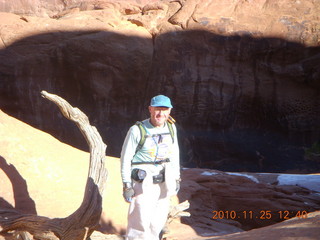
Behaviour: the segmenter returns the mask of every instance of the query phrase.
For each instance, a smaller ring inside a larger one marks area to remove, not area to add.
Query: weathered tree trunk
[[[90,125],[89,121],[87,116],[77,108],[73,108],[67,101],[58,96],[42,91],[41,93],[43,97],[55,103],[60,109],[63,115],[68,119],[74,122],[78,127],[88,143],[90,151],[90,163],[88,177],[86,184],[85,192],[83,201],[80,207],[72,214],[65,218],[59,218],[51,219],[39,216],[27,214],[21,214],[13,210],[4,209],[0,209],[0,240],[2,235],[7,239],[11,238],[20,239],[29,239],[28,235],[32,235],[33,239],[50,240],[83,240],[88,239],[98,224],[102,210],[102,197],[107,175],[107,172],[104,166],[105,154],[106,146],[96,128]],[[19,234],[21,236],[13,236]]]

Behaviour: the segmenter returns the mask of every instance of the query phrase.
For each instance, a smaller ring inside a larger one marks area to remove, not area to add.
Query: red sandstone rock
[[[0,54],[0,72],[1,76],[0,107],[12,115],[37,127],[74,146],[85,149],[85,143],[79,135],[77,129],[62,120],[57,112],[51,116],[46,115],[50,107],[42,102],[39,93],[43,89],[66,97],[90,115],[103,136],[113,136],[108,142],[110,155],[119,156],[122,141],[129,126],[137,120],[145,118],[147,114],[145,110],[151,96],[160,92],[170,96],[175,104],[173,114],[180,124],[184,164],[188,165],[240,171],[272,171],[315,172],[320,164],[304,159],[302,147],[318,140],[320,131],[319,121],[320,111],[318,101],[319,81],[319,1],[265,1],[198,0],[176,1],[22,1],[13,0],[0,3],[0,25],[1,29]]]
[[[13,118],[0,111],[0,207],[13,207],[19,211],[26,213],[36,214],[50,218],[59,217],[66,217],[75,211],[81,204],[83,197],[88,170],[89,153],[74,148],[60,142],[48,134],[33,128],[24,123]],[[105,229],[110,233],[121,232],[126,224],[126,215],[128,207],[122,197],[122,193],[119,160],[111,157],[107,157],[106,164],[106,168],[109,170],[107,184],[103,198],[103,210],[107,213],[102,224]]]
[[[107,151],[117,156],[128,127],[137,120],[146,117],[145,108],[151,95],[161,92],[172,97],[175,107],[173,112],[179,123],[184,162],[218,169],[227,166],[235,171],[261,170],[277,171],[290,163],[291,171],[316,172],[317,164],[303,160],[301,147],[295,149],[289,140],[306,143],[318,140],[320,110],[318,102],[319,82],[319,16],[320,6],[318,1],[228,1],[206,1],[202,0],[170,1],[13,1],[0,2],[0,108],[13,115],[74,145],[83,146],[83,138],[76,129],[40,98],[40,91],[44,89],[61,95],[86,112],[102,134],[108,146]],[[184,170],[180,200],[189,199],[192,217],[183,219],[184,225],[176,221],[171,224],[169,237],[183,240],[209,238],[197,236],[232,233],[273,224],[267,227],[225,236],[224,239],[275,239],[279,237],[313,239],[319,236],[319,212],[309,213],[307,219],[296,219],[276,224],[287,212],[312,211],[319,209],[319,197],[309,190],[296,186],[277,186],[278,176],[274,174],[266,176],[254,174],[259,183],[242,176],[229,175],[224,172],[200,169]],[[63,144],[44,132],[31,128],[0,112],[0,203],[2,207],[14,207],[19,211],[53,217],[65,216],[73,212],[81,203],[87,168],[88,153]],[[122,200],[119,171],[119,160],[108,157],[109,180],[104,198],[104,211],[100,230],[118,234],[125,229],[127,204]],[[240,219],[223,218],[212,220],[213,211],[236,211]],[[268,211],[272,214],[270,219],[258,219]],[[205,171],[216,175],[200,175]]]
[[[269,225],[281,221],[279,210],[283,219],[286,215],[286,211],[292,211],[296,214],[300,211],[306,211],[310,212],[320,208],[320,197],[309,189],[296,186],[283,186],[277,185],[277,180],[280,175],[275,174],[239,173],[228,173],[205,169],[183,169],[182,174],[182,180],[181,190],[178,197],[180,202],[187,199],[190,203],[190,209],[191,217],[182,219],[183,224],[176,220],[169,225],[168,239],[205,239],[211,236],[242,232],[250,229]],[[89,154],[62,143],[51,136],[11,117],[0,110],[0,208],[14,208],[19,211],[49,217],[64,217],[74,212],[81,203],[87,174]],[[100,231],[110,234],[124,234],[128,205],[122,198],[122,183],[121,185],[119,159],[107,157],[106,164],[108,171],[108,180],[103,199],[103,212]],[[284,228],[283,235],[290,236],[284,227],[293,223],[310,238],[319,232],[315,229],[304,231],[304,226],[319,226],[319,214],[308,213],[307,218],[302,218],[265,229],[251,231],[238,235],[228,235],[228,239],[244,239],[248,236],[263,236],[266,231],[274,231],[278,234],[279,225]],[[103,239],[103,235],[96,233],[94,239]],[[237,217],[227,215],[226,211],[233,212]],[[224,215],[217,215],[214,211],[223,211]],[[268,216],[272,213],[270,219],[262,219]],[[173,203],[177,203],[177,199],[173,199]],[[244,210],[247,214],[245,219]],[[291,212],[288,217],[292,218]],[[304,186],[308,187],[306,181]]]

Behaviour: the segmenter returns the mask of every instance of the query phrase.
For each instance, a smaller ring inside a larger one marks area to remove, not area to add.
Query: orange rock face
[[[319,1],[263,1],[207,1],[202,0],[170,1],[89,1],[7,1],[0,6],[0,23],[1,31],[0,52],[1,96],[0,107],[12,115],[72,145],[85,150],[87,146],[76,129],[69,123],[64,123],[58,112],[48,116],[50,105],[43,102],[39,94],[40,90],[46,90],[64,97],[84,110],[90,117],[104,137],[111,136],[108,140],[110,155],[119,156],[121,145],[127,130],[135,121],[146,118],[149,98],[160,92],[171,97],[174,104],[173,114],[180,126],[183,165],[212,168],[227,171],[299,172],[310,173],[319,170],[319,162],[305,159],[303,147],[309,147],[319,139],[320,128],[318,100],[319,84]]]
[[[320,169],[318,157],[306,158],[304,149],[319,140],[320,132],[319,82],[320,78],[320,1],[262,0],[253,1],[209,0],[162,1],[133,0],[103,1],[13,0],[0,2],[0,108],[0,147],[0,206],[49,217],[63,217],[72,213],[81,204],[87,172],[89,156],[86,143],[76,127],[62,117],[59,111],[41,98],[40,91],[45,90],[60,95],[85,112],[99,131],[107,146],[109,177],[103,203],[104,211],[101,221],[101,231],[118,234],[125,232],[127,205],[122,199],[118,157],[120,150],[127,130],[134,122],[148,117],[147,107],[151,96],[160,93],[171,97],[174,107],[172,113],[178,124],[182,166],[212,169],[187,169],[183,171],[183,182],[179,200],[189,199],[192,217],[183,219],[183,224],[174,221],[171,237],[185,240],[202,235],[210,236],[237,232],[275,224],[287,216],[291,217],[305,211],[312,212],[319,209],[319,198],[308,187],[316,185],[314,178],[310,177],[312,184],[303,185],[291,181],[288,187],[283,185],[283,178],[277,174],[241,176],[227,174],[226,172],[318,173]],[[299,223],[301,234],[307,239],[320,235],[318,231],[319,214],[315,212],[306,219],[296,219],[274,228],[270,227],[250,231],[240,236],[230,235],[227,239],[246,239],[247,234],[265,234],[273,231],[276,240],[280,230],[291,236],[286,230]]]

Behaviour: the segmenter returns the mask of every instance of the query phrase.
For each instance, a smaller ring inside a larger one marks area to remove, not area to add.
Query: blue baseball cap
[[[162,107],[173,108],[173,106],[172,106],[170,98],[166,97],[168,96],[160,95],[156,95],[158,96],[153,97],[151,100],[150,106],[155,107]]]

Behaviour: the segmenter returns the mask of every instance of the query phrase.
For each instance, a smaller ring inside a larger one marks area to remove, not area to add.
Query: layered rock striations
[[[205,167],[231,171],[290,171],[315,172],[320,169],[319,161],[310,161],[304,158],[304,148],[319,140],[320,132],[319,82],[320,78],[320,22],[319,18],[320,4],[316,1],[267,0],[257,1],[218,1],[189,0],[185,1],[55,1],[37,1],[26,1],[23,6],[18,0],[0,4],[0,18],[1,36],[0,47],[1,109],[18,118],[40,128],[77,147],[86,147],[76,128],[63,119],[58,112],[49,111],[50,105],[41,100],[40,91],[45,90],[58,94],[83,110],[103,136],[113,136],[105,140],[112,155],[118,156],[127,130],[134,122],[148,116],[147,107],[151,96],[160,93],[171,96],[174,106],[173,115],[178,121],[183,165]]]

